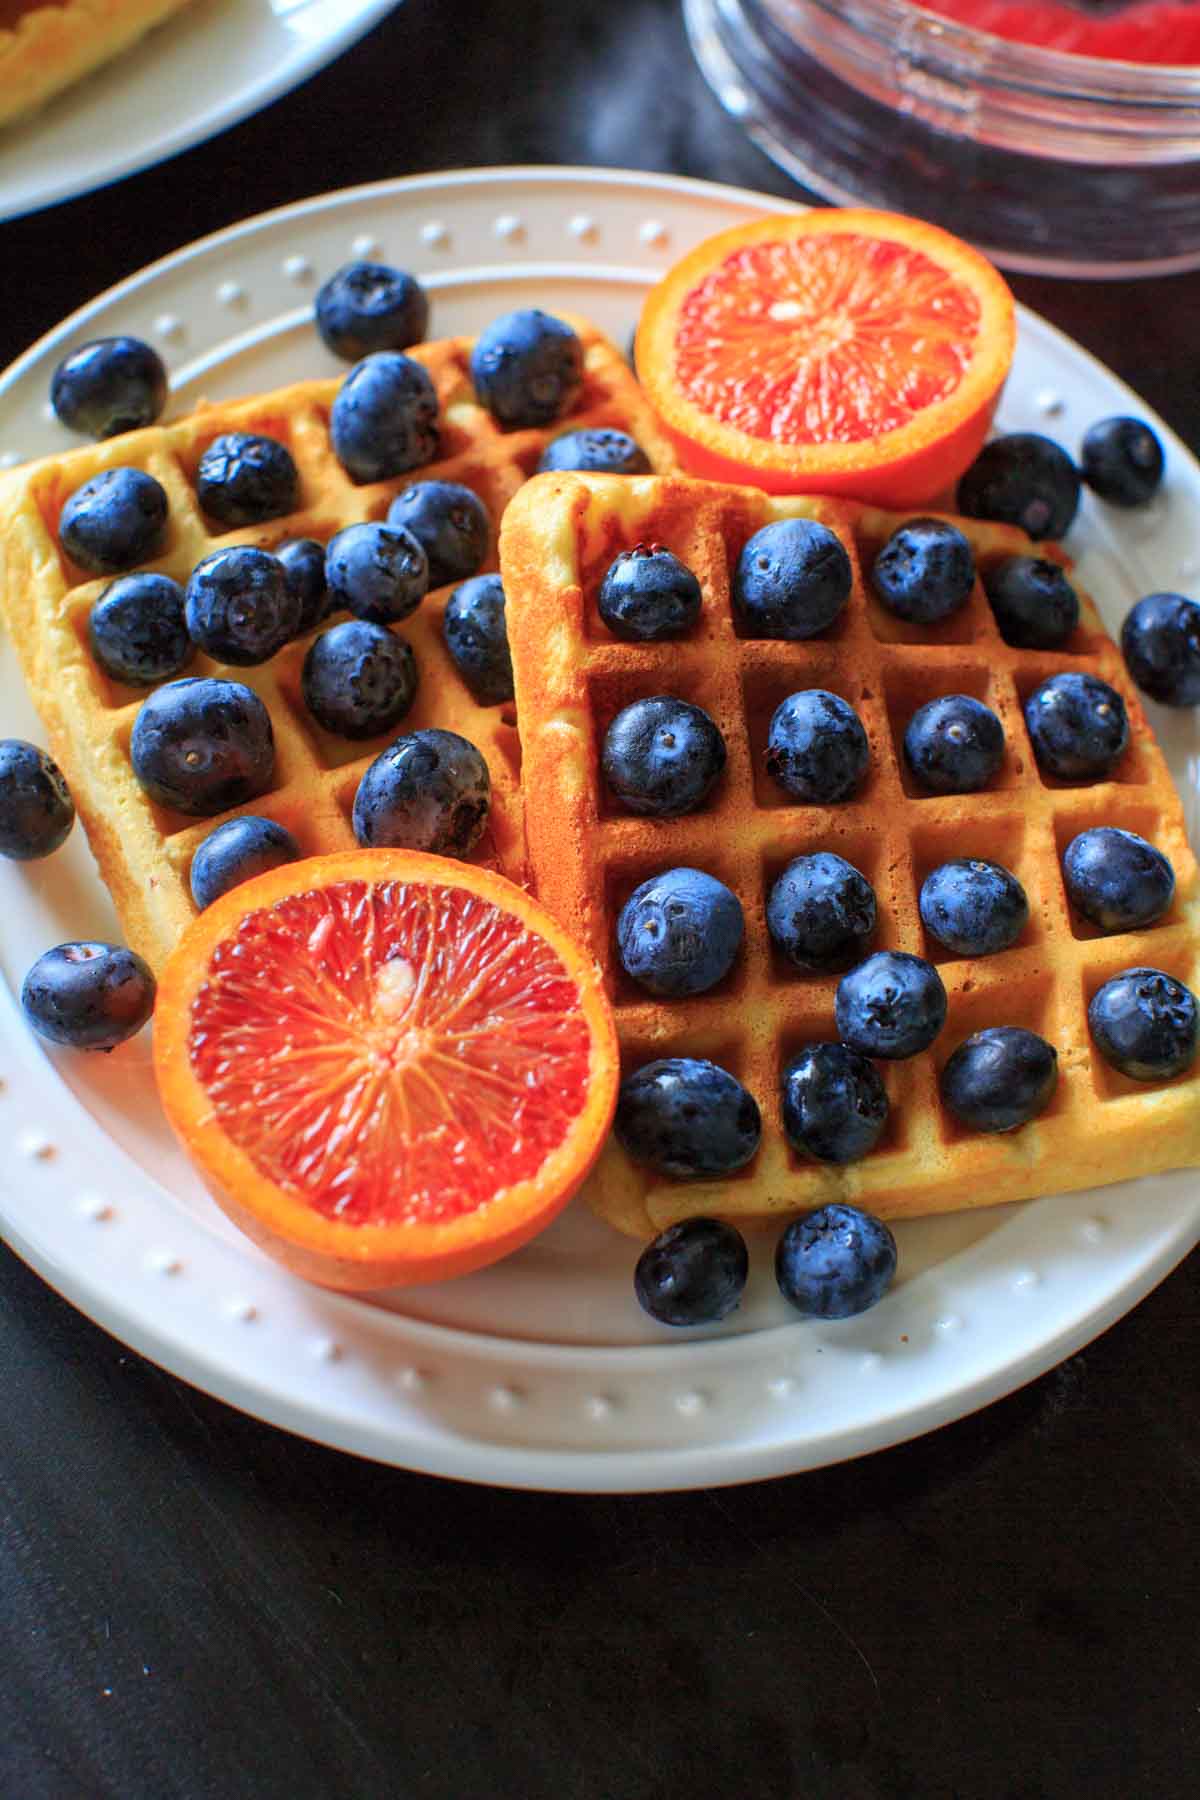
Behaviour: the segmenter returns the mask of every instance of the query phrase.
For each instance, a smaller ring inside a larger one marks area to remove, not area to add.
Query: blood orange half
[[[334,854],[283,866],[228,892],[200,915],[179,943],[159,983],[154,1032],[155,1071],[167,1116],[219,1204],[248,1235],[295,1272],[327,1286],[353,1290],[439,1280],[495,1262],[531,1237],[565,1205],[596,1159],[611,1122],[619,1077],[613,1017],[595,966],[542,908],[518,887],[485,869],[415,852],[380,850]]]
[[[752,484],[773,492],[824,492],[900,507],[929,503],[949,490],[980,449],[1013,357],[1015,334],[1013,297],[997,271],[975,250],[939,228],[899,215],[859,209],[828,209],[761,220],[723,231],[700,245],[668,272],[647,298],[637,336],[637,366],[643,387],[692,474]]]

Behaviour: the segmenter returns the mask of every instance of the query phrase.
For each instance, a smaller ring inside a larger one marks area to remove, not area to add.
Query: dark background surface
[[[1195,1255],[1098,1343],[1018,1394],[930,1437],[840,1468],[738,1489],[659,1497],[577,1498],[471,1488],[357,1462],[246,1419],[123,1350],[0,1248],[0,1623],[5,1725],[0,1730],[0,1793],[5,1800],[371,1796],[585,1800],[876,1800],[1042,1800],[1193,1795],[1200,1759],[1195,1535],[1200,1474],[1196,1345],[1200,1260]],[[594,163],[664,170],[795,193],[717,108],[690,62],[674,0],[408,1],[356,48],[295,93],[211,143],[105,191],[0,227],[0,365],[93,294],[154,258],[244,215],[347,183],[436,168],[516,161]],[[1015,280],[1016,291],[1137,386],[1195,449],[1200,447],[1200,275],[1127,285]]]

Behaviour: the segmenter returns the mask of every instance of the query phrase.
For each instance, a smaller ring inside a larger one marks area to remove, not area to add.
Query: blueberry
[[[314,639],[306,655],[301,675],[301,690],[305,705],[320,725],[329,732],[353,740],[373,737],[397,724],[411,709],[418,687],[418,670],[410,645],[383,626],[364,620],[352,619],[335,625]]]
[[[947,861],[933,870],[923,882],[919,899],[920,916],[927,930],[938,942],[960,956],[978,957],[998,953],[1014,944],[1028,924],[1030,910],[1024,888],[1014,875],[1000,864],[980,858],[963,858]]]
[[[130,335],[94,339],[69,354],[56,368],[52,376],[50,394],[52,408],[63,426],[94,439],[103,439],[152,424],[162,413],[167,397],[167,374],[161,358],[151,346]]]
[[[761,1116],[756,1100],[732,1074],[711,1061],[693,1058],[667,1058],[650,1062],[626,1077],[620,1085],[614,1128],[618,1140],[633,1160],[666,1175],[683,1179],[728,1175],[748,1163],[758,1150],[761,1134]]]
[[[1080,611],[1079,599],[1063,568],[1055,562],[1033,556],[1015,555],[985,571],[982,582],[1001,636],[1010,645],[1023,648],[1050,649],[1064,645],[1078,626]]]
[[[0,855],[21,861],[36,860],[55,852],[69,835],[75,818],[75,807],[65,780],[56,763],[45,751],[21,739],[0,739]]]
[[[131,949],[102,942],[67,942],[44,953],[30,968],[22,986],[21,1003],[31,1028],[48,1041],[82,1050],[109,1051],[138,1032],[151,1016],[155,997],[155,978],[145,961]]]
[[[196,470],[196,492],[201,506],[208,515],[226,525],[242,526],[261,522],[293,512],[299,501],[299,475],[289,449],[278,440],[263,434],[236,432],[218,436],[203,454]]]
[[[828,805],[848,799],[857,791],[869,766],[870,752],[866,733],[854,709],[836,694],[818,688],[790,694],[778,707],[770,720],[765,765],[768,774],[790,795],[810,805]]]
[[[769,932],[776,946],[798,968],[813,971],[833,971],[847,967],[861,955],[876,929],[877,909],[873,888],[863,875],[839,855],[822,851],[796,858],[782,871],[769,892],[766,913]]]
[[[487,509],[471,487],[448,481],[422,481],[408,486],[392,501],[387,515],[388,525],[408,530],[421,545],[427,557],[431,589],[476,575],[486,555],[490,524]]]
[[[275,821],[253,815],[240,815],[219,825],[201,841],[193,857],[190,873],[191,893],[196,906],[202,910],[232,888],[265,872],[301,858],[302,850],[291,833]]]
[[[702,596],[699,580],[681,561],[662,545],[641,543],[619,554],[608,568],[600,586],[597,603],[601,617],[615,636],[626,641],[659,641],[684,635],[695,623],[701,612]]]
[[[644,1248],[636,1264],[634,1281],[636,1297],[645,1311],[661,1323],[681,1327],[719,1322],[738,1306],[748,1278],[749,1260],[746,1242],[735,1228],[719,1220],[697,1216],[669,1226]]]
[[[715,722],[700,708],[675,697],[657,696],[633,702],[616,715],[606,733],[601,760],[603,774],[614,797],[630,812],[657,818],[674,818],[699,808],[725,768],[726,744]]]
[[[88,619],[89,646],[97,663],[113,680],[135,686],[148,686],[181,673],[192,657],[194,648],[186,624],[184,591],[176,581],[164,575],[145,571],[122,576],[106,587],[92,607]]]
[[[304,635],[327,618],[332,606],[325,575],[326,547],[312,538],[297,538],[281,541],[273,552],[283,567],[287,585],[300,602],[300,619],[296,635]]]
[[[428,591],[429,573],[425,551],[415,537],[404,529],[378,523],[358,523],[344,528],[331,539],[326,550],[326,577],[332,609],[346,609],[359,618],[383,625],[406,618],[417,608]]]
[[[787,1064],[780,1082],[784,1132],[790,1144],[800,1153],[831,1164],[844,1164],[861,1159],[874,1148],[886,1124],[889,1108],[885,1087],[873,1063],[856,1051],[836,1041],[808,1044]]]
[[[1080,477],[1069,455],[1055,441],[1035,433],[1014,433],[991,440],[959,481],[956,509],[967,516],[1013,524],[1023,529],[1034,540],[1062,538],[1076,515],[1080,492]]]
[[[640,883],[622,909],[617,924],[617,946],[622,965],[631,978],[656,997],[681,998],[704,992],[722,979],[733,965],[743,941],[744,919],[741,904],[728,887],[713,876],[691,867],[676,867]]]
[[[943,1103],[958,1120],[975,1130],[991,1133],[1010,1131],[1024,1125],[1043,1111],[1054,1093],[1058,1077],[1057,1050],[1039,1035],[1018,1027],[992,1027],[977,1032],[960,1044],[947,1060],[939,1080]]]
[[[942,695],[920,707],[910,720],[904,736],[904,755],[915,780],[935,793],[966,793],[981,790],[995,776],[1003,761],[1005,742],[1003,729],[997,715],[978,700],[962,694]]]
[[[1157,491],[1164,473],[1164,453],[1158,437],[1146,423],[1135,418],[1118,416],[1104,419],[1092,425],[1083,438],[1080,461],[1082,480],[1103,500],[1127,509],[1146,504]]]
[[[269,789],[274,775],[274,739],[269,713],[259,696],[240,682],[215,678],[187,678],[160,686],[143,702],[133,726],[129,752],[136,777],[152,798],[160,804],[191,816],[213,816],[257,797]]]
[[[775,1260],[776,1279],[783,1297],[805,1317],[833,1320],[855,1316],[878,1304],[892,1284],[899,1254],[889,1226],[873,1215],[844,1204],[829,1204],[791,1222],[779,1238]]]
[[[454,589],[447,601],[443,617],[443,639],[459,673],[478,704],[488,706],[512,702],[514,695],[513,671],[507,636],[505,598],[500,576],[493,574],[474,577]]]
[[[1069,899],[1079,912],[1106,932],[1120,932],[1151,925],[1167,912],[1175,894],[1175,876],[1171,862],[1162,852],[1135,833],[1114,827],[1099,827],[1083,831],[1070,842],[1063,857],[1063,875]]]
[[[583,348],[575,332],[566,323],[537,309],[520,309],[498,317],[482,331],[470,355],[470,373],[478,398],[504,428],[546,426],[566,413],[581,389],[583,376]]]
[[[357,482],[375,482],[399,475],[432,461],[438,450],[438,402],[435,388],[426,370],[415,360],[397,351],[372,353],[354,366],[342,383],[331,408],[330,431],[336,457]]]
[[[355,796],[352,824],[357,842],[364,847],[400,847],[465,858],[479,842],[487,823],[490,806],[490,782],[487,764],[476,747],[458,734],[440,729],[425,729],[400,737],[379,755],[364,773]]]
[[[835,997],[835,1022],[840,1039],[866,1056],[900,1059],[910,1057],[928,1048],[945,1024],[948,998],[937,970],[924,959],[904,952],[880,951],[865,960],[840,979]]]
[[[1200,605],[1175,593],[1154,593],[1140,600],[1129,612],[1122,629],[1121,644],[1127,668],[1136,685],[1153,699],[1170,707],[1200,706]]]
[[[284,569],[275,556],[249,545],[235,545],[213,552],[196,565],[188,579],[185,595],[185,618],[190,639],[215,660],[234,666],[253,666],[267,661],[299,632],[302,602],[288,583]]]
[[[976,569],[971,545],[961,531],[947,521],[929,516],[908,520],[893,533],[876,556],[871,572],[872,587],[883,606],[901,619],[918,624],[933,624],[960,610],[970,596]]]
[[[832,531],[815,521],[800,518],[777,521],[762,528],[749,539],[737,560],[732,583],[733,612],[747,636],[789,640],[807,640],[829,627],[838,617],[848,601],[852,584],[851,564],[842,543]]]
[[[1043,770],[1065,780],[1097,780],[1107,775],[1127,747],[1129,733],[1127,712],[1120,694],[1106,682],[1089,674],[1069,672],[1052,676],[1035,690],[1025,705],[1025,719],[1037,761]]]
[[[651,472],[651,464],[645,452],[628,433],[611,427],[592,427],[572,430],[560,435],[547,445],[538,463],[538,472],[589,472],[626,475],[647,474]]]
[[[157,554],[164,542],[168,508],[167,494],[157,479],[135,468],[119,467],[103,471],[80,486],[65,503],[60,520],[60,537],[67,554],[82,568],[96,574],[117,574]]]
[[[315,305],[315,322],[322,341],[333,354],[352,363],[373,352],[404,349],[424,338],[428,327],[429,305],[424,289],[410,273],[369,261],[356,261],[340,267],[318,290]]]
[[[1131,1079],[1148,1082],[1169,1079],[1190,1067],[1197,1051],[1199,1011],[1194,993],[1164,971],[1139,966],[1120,972],[1097,990],[1088,1007],[1088,1023],[1099,1050],[1108,1062]]]

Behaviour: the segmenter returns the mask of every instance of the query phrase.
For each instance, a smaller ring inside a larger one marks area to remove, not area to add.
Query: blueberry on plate
[[[19,861],[37,860],[52,853],[66,840],[75,820],[75,807],[66,782],[56,763],[45,751],[21,739],[0,739],[0,855]]]
[[[60,537],[64,550],[82,568],[94,574],[117,574],[156,555],[164,543],[168,509],[167,493],[155,478],[135,468],[119,467],[101,472],[77,488],[64,505],[60,519]]]
[[[1134,508],[1146,504],[1158,490],[1164,473],[1164,456],[1161,443],[1154,431],[1142,420],[1118,415],[1098,421],[1089,428],[1082,441],[1080,467],[1083,480],[1101,499],[1123,508]]]
[[[672,818],[691,812],[702,804],[726,766],[726,746],[720,730],[708,714],[700,708],[673,696],[657,696],[633,702],[618,713],[606,732],[601,759],[603,774],[613,797],[629,812],[657,818]]]
[[[901,619],[921,625],[937,623],[961,609],[971,594],[975,573],[974,555],[967,537],[949,521],[933,517],[916,517],[899,526],[878,552],[871,570],[871,584],[882,605]]]
[[[62,943],[44,953],[33,965],[22,983],[21,1002],[25,1016],[32,1029],[48,1041],[82,1050],[109,1051],[138,1032],[153,1012],[156,987],[154,976],[145,961],[129,948],[96,941]]]
[[[572,430],[560,435],[547,445],[538,463],[538,472],[591,472],[609,474],[631,475],[651,473],[651,464],[644,450],[628,433],[612,427],[591,427]]]
[[[467,857],[484,834],[490,809],[490,779],[486,761],[474,745],[454,732],[432,728],[401,736],[375,759],[362,776],[353,805],[352,825],[357,842],[364,847],[406,848],[455,857]]]
[[[438,399],[431,379],[420,363],[398,351],[380,351],[367,356],[353,367],[342,383],[332,405],[330,417],[331,442],[338,460],[357,482],[374,482],[400,475],[432,461],[438,451]]]
[[[661,641],[683,635],[696,623],[702,608],[702,594],[698,578],[670,551],[660,544],[640,543],[618,554],[605,573],[599,589],[597,603],[600,616],[615,636],[626,641]]]
[[[418,669],[410,645],[383,626],[365,620],[351,619],[333,626],[315,638],[306,655],[301,676],[301,693],[307,709],[325,730],[350,740],[370,738],[390,729],[408,714],[418,689]]]
[[[798,518],[776,521],[760,529],[746,542],[735,567],[732,585],[733,611],[744,632],[751,637],[797,641],[810,639],[833,624],[848,602],[852,584],[851,562],[841,542],[829,528],[814,521]]]
[[[1087,781],[1103,779],[1125,751],[1129,736],[1128,719],[1123,699],[1113,687],[1096,676],[1072,671],[1051,676],[1032,693],[1025,706],[1025,719],[1038,764],[1047,773],[1065,780]]]
[[[381,624],[403,620],[416,609],[428,592],[429,574],[426,553],[416,538],[405,529],[375,522],[351,524],[337,533],[327,545],[325,570],[332,609],[345,609],[361,619]]]
[[[807,689],[788,696],[775,711],[770,721],[765,762],[766,772],[791,796],[810,805],[827,805],[846,800],[857,791],[868,769],[870,758],[868,737],[855,710],[835,693],[820,689]]]
[[[862,955],[876,928],[877,909],[874,891],[865,877],[846,860],[832,852],[821,851],[793,859],[776,879],[768,896],[766,915],[770,937],[783,955],[796,966],[807,971],[830,972],[846,968]]]
[[[981,790],[993,779],[1003,762],[1005,743],[1003,728],[997,715],[983,703],[965,694],[942,695],[917,709],[904,734],[904,754],[911,773],[922,786],[935,793],[967,793]]]
[[[91,652],[100,668],[114,680],[133,686],[147,686],[182,673],[195,651],[186,623],[184,591],[176,581],[162,574],[143,571],[119,577],[103,590],[89,612],[88,633]]]
[[[59,362],[52,376],[50,394],[52,408],[59,421],[69,429],[97,440],[150,425],[161,415],[166,402],[168,382],[166,368],[155,350],[137,337],[122,335],[88,341]]]
[[[135,775],[154,801],[190,816],[211,816],[241,805],[267,791],[274,777],[274,740],[269,712],[258,695],[242,683],[225,679],[191,677],[169,683],[152,691],[140,708],[131,733],[130,754]]]
[[[458,671],[477,703],[488,706],[512,702],[514,698],[513,670],[507,636],[505,595],[499,574],[476,576],[455,588],[448,598],[442,620],[443,639]]]
[[[421,544],[428,562],[430,588],[436,588],[476,575],[487,553],[489,518],[486,507],[472,488],[450,481],[422,481],[409,485],[391,503],[386,520],[390,526],[408,530]]]
[[[708,1217],[695,1217],[669,1226],[644,1248],[636,1264],[634,1282],[636,1296],[643,1309],[660,1323],[680,1327],[714,1323],[726,1317],[739,1303],[748,1279],[749,1259],[745,1240],[733,1226]]]
[[[1038,1034],[1019,1027],[992,1027],[973,1034],[957,1047],[945,1064],[940,1079],[941,1099],[949,1111],[962,1123],[975,1130],[988,1133],[1006,1132],[1024,1125],[1046,1109],[1058,1082],[1058,1061],[1056,1049]]]
[[[567,411],[579,393],[583,378],[583,349],[577,334],[563,321],[535,308],[514,310],[495,319],[480,334],[470,354],[470,373],[479,402],[506,428],[548,426]]]
[[[776,1249],[775,1274],[782,1295],[802,1316],[830,1320],[852,1317],[871,1308],[881,1300],[894,1280],[898,1257],[896,1242],[888,1226],[875,1216],[845,1204],[829,1204],[791,1222],[782,1233]]]
[[[236,432],[223,434],[212,441],[198,463],[195,482],[198,501],[208,515],[226,525],[241,526],[263,522],[295,511],[299,497],[299,476],[292,456],[286,445],[265,434]]]
[[[1175,874],[1169,858],[1137,833],[1114,827],[1097,827],[1080,832],[1069,844],[1063,856],[1063,874],[1068,897],[1079,912],[1106,932],[1121,932],[1151,925],[1168,911],[1175,893]]]
[[[984,571],[983,580],[985,592],[1001,635],[1008,644],[1019,648],[1054,649],[1066,643],[1078,625],[1080,614],[1079,599],[1062,566],[1050,560],[1026,555],[1014,555]]]
[[[1154,593],[1138,601],[1127,616],[1122,629],[1121,645],[1127,668],[1137,687],[1157,702],[1174,707],[1200,706],[1200,605],[1175,593]]]
[[[784,1132],[791,1146],[802,1154],[830,1164],[844,1164],[861,1159],[874,1148],[886,1124],[889,1108],[885,1087],[873,1063],[843,1043],[821,1042],[805,1045],[786,1065],[780,1082]]]
[[[296,635],[304,635],[327,618],[332,606],[325,575],[326,546],[311,538],[296,538],[283,540],[275,547],[274,554],[282,566],[287,584],[300,603],[300,619]]]
[[[334,355],[353,363],[373,352],[404,349],[424,338],[428,327],[429,303],[424,289],[412,274],[380,263],[360,260],[343,265],[319,288],[315,303],[315,322],[322,341]]]
[[[191,640],[216,661],[235,666],[253,666],[267,661],[299,632],[302,603],[289,585],[283,567],[276,556],[249,545],[235,545],[216,551],[201,560],[190,573],[185,592],[185,615],[187,630]]]
[[[1166,972],[1148,967],[1135,967],[1121,972],[1102,985],[1088,1006],[1088,1023],[1100,1052],[1113,1067],[1134,1080],[1149,1082],[1169,1079],[1190,1067],[1196,1055],[1200,1012],[1194,993]]]
[[[1029,922],[1030,910],[1024,888],[1015,875],[999,864],[979,857],[948,860],[931,871],[922,884],[919,899],[920,916],[929,934],[956,955],[974,957],[996,954],[1015,943]]]
[[[285,827],[270,819],[253,815],[240,815],[219,825],[201,841],[193,857],[190,873],[190,888],[195,905],[202,910],[230,889],[267,871],[300,859],[302,852],[294,837]]]
[[[992,439],[960,479],[957,494],[957,510],[967,516],[1013,524],[1023,529],[1034,540],[1062,538],[1072,522],[1078,507],[1081,485],[1078,471],[1067,452],[1053,440],[1036,433],[1014,433]]]
[[[676,867],[640,883],[623,907],[617,921],[617,945],[621,964],[633,980],[650,993],[665,998],[683,998],[709,990],[727,974],[739,953],[744,933],[744,917],[740,901],[722,881],[693,867]]]
[[[728,1175],[747,1164],[757,1152],[761,1136],[761,1115],[755,1099],[731,1073],[707,1059],[677,1057],[654,1060],[624,1078],[620,1086],[614,1125],[616,1137],[631,1159],[660,1173],[682,1179]]]
[[[938,971],[924,959],[904,952],[878,951],[841,978],[835,996],[835,1024],[841,1040],[866,1056],[899,1059],[916,1055],[930,1046],[946,1022],[947,996]]]

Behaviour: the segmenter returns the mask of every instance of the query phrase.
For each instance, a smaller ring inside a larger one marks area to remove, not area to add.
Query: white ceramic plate
[[[290,1279],[224,1222],[173,1143],[155,1101],[146,1036],[108,1057],[52,1056],[23,1028],[13,996],[30,961],[52,942],[116,930],[80,833],[44,864],[0,866],[0,1171],[0,1226],[13,1246],[88,1315],[170,1370],[262,1418],[342,1448],[415,1469],[516,1486],[602,1491],[711,1485],[798,1470],[891,1444],[974,1409],[1055,1364],[1125,1312],[1184,1255],[1200,1231],[1200,1186],[1194,1173],[903,1226],[900,1279],[883,1304],[861,1318],[827,1326],[797,1321],[773,1289],[770,1240],[755,1240],[747,1299],[728,1323],[707,1333],[674,1334],[645,1318],[632,1298],[633,1247],[574,1206],[536,1243],[495,1269],[445,1286],[364,1300],[328,1294]],[[314,285],[350,256],[374,254],[419,271],[433,293],[435,334],[476,328],[504,308],[534,301],[578,309],[624,340],[649,280],[697,239],[740,218],[780,208],[777,200],[668,178],[541,168],[426,177],[333,195],[254,220],[176,255],[112,291],[49,335],[0,381],[0,456],[29,457],[67,442],[44,405],[51,369],[67,348],[99,332],[130,331],[158,343],[172,367],[176,411],[203,393],[229,396],[335,368],[310,324]],[[1087,504],[1071,542],[1112,626],[1140,592],[1195,583],[1200,470],[1165,428],[1170,473],[1162,499],[1115,531]],[[1073,445],[1092,418],[1142,407],[1108,372],[1039,319],[1025,314],[1003,424],[1049,428]],[[1196,721],[1160,718],[1196,835],[1200,811]],[[7,646],[0,661],[0,730],[39,737]]]
[[[58,96],[35,116],[0,133],[0,219],[11,218],[88,192],[163,160],[231,126],[276,99],[338,56],[397,4],[397,0],[195,0],[193,5],[151,32],[131,50]]]

